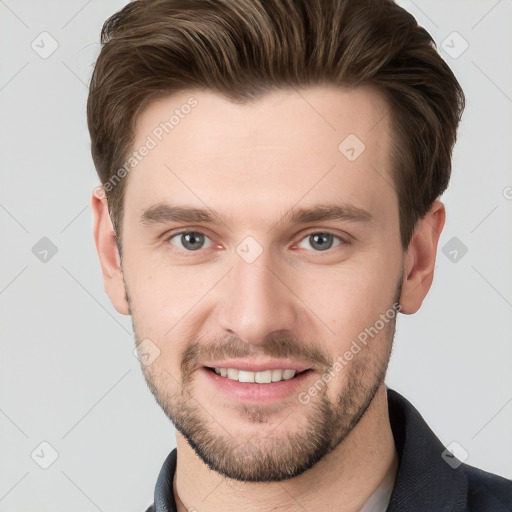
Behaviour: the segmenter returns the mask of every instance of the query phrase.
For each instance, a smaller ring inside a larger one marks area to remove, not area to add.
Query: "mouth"
[[[270,369],[259,371],[242,370],[234,368],[204,367],[209,371],[214,373],[222,378],[224,378],[242,383],[246,383],[269,384],[293,379],[306,372],[311,371],[308,369],[300,371],[293,369]]]
[[[198,376],[202,385],[213,388],[232,403],[255,404],[275,404],[288,402],[298,395],[301,389],[305,389],[314,378],[315,373],[313,369],[282,361],[284,368],[275,367],[276,363],[270,364],[268,363],[259,368],[253,364],[238,362],[235,366],[243,366],[243,369],[234,367],[235,361],[224,365],[213,363],[201,367]],[[287,368],[288,364],[297,368]]]

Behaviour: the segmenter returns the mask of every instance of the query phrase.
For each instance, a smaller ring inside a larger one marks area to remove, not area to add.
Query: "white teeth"
[[[265,370],[267,371],[255,372],[255,382],[258,383],[269,383],[273,380],[271,379],[272,375],[272,370]]]
[[[255,372],[239,370],[238,381],[241,382],[250,382],[254,383],[255,379]]]
[[[283,378],[284,380],[288,380],[294,377],[296,372],[295,370],[284,370],[283,373]]]
[[[239,374],[239,370],[229,368],[231,369],[227,369],[227,378],[234,380],[238,380]]]
[[[294,377],[296,373],[296,370],[286,369],[276,369],[257,372],[248,371],[229,368],[215,368],[215,373],[232,380],[236,380],[240,382],[259,383],[266,383],[277,382],[283,380],[288,380]]]
[[[272,382],[276,382],[282,380],[283,372],[284,371],[279,369],[276,369],[272,370],[272,376],[271,378]]]

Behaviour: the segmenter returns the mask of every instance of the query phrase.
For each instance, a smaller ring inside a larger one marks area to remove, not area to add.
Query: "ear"
[[[127,300],[121,267],[121,261],[113,227],[108,209],[108,203],[103,190],[101,187],[97,187],[93,192],[91,203],[91,207],[93,215],[93,226],[94,238],[102,270],[105,290],[116,310],[121,314],[130,315],[130,310],[129,305]]]
[[[445,221],[446,214],[444,205],[441,201],[436,200],[427,214],[418,221],[404,259],[404,272],[400,302],[402,307],[401,312],[407,314],[412,314],[418,311],[432,284],[438,243]]]

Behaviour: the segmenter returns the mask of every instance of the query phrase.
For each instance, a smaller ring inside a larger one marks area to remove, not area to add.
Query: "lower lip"
[[[268,383],[248,383],[236,381],[219,375],[203,367],[199,370],[206,378],[222,392],[232,399],[243,402],[274,402],[296,395],[300,392],[300,388],[305,389],[305,383],[310,377],[313,372],[309,370],[303,372],[291,379]]]

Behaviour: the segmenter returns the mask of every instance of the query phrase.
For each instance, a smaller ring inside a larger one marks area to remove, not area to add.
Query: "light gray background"
[[[88,80],[103,21],[125,4],[125,0],[53,1],[0,0],[0,158],[1,166],[0,199],[1,255],[0,296],[0,512],[121,511],[142,512],[150,502],[159,468],[174,444],[174,429],[149,394],[134,354],[130,320],[116,313],[105,294],[91,232],[90,192],[98,182],[91,159],[85,113]],[[444,443],[458,442],[469,454],[467,462],[512,479],[512,345],[512,171],[512,34],[512,1],[454,1],[419,0],[401,2],[433,36],[463,86],[468,102],[455,153],[452,183],[444,198],[448,215],[440,246],[433,288],[418,315],[400,315],[388,383],[411,400]],[[455,236],[469,249],[453,263],[441,250]],[[58,248],[44,263],[31,250],[45,236]],[[42,443],[46,441],[59,453],[56,461],[45,471],[37,463],[51,462],[52,451]],[[50,51],[53,38],[59,47],[45,60],[31,46],[32,42],[39,52]],[[470,46],[459,56],[465,42],[452,32],[457,31]]]

